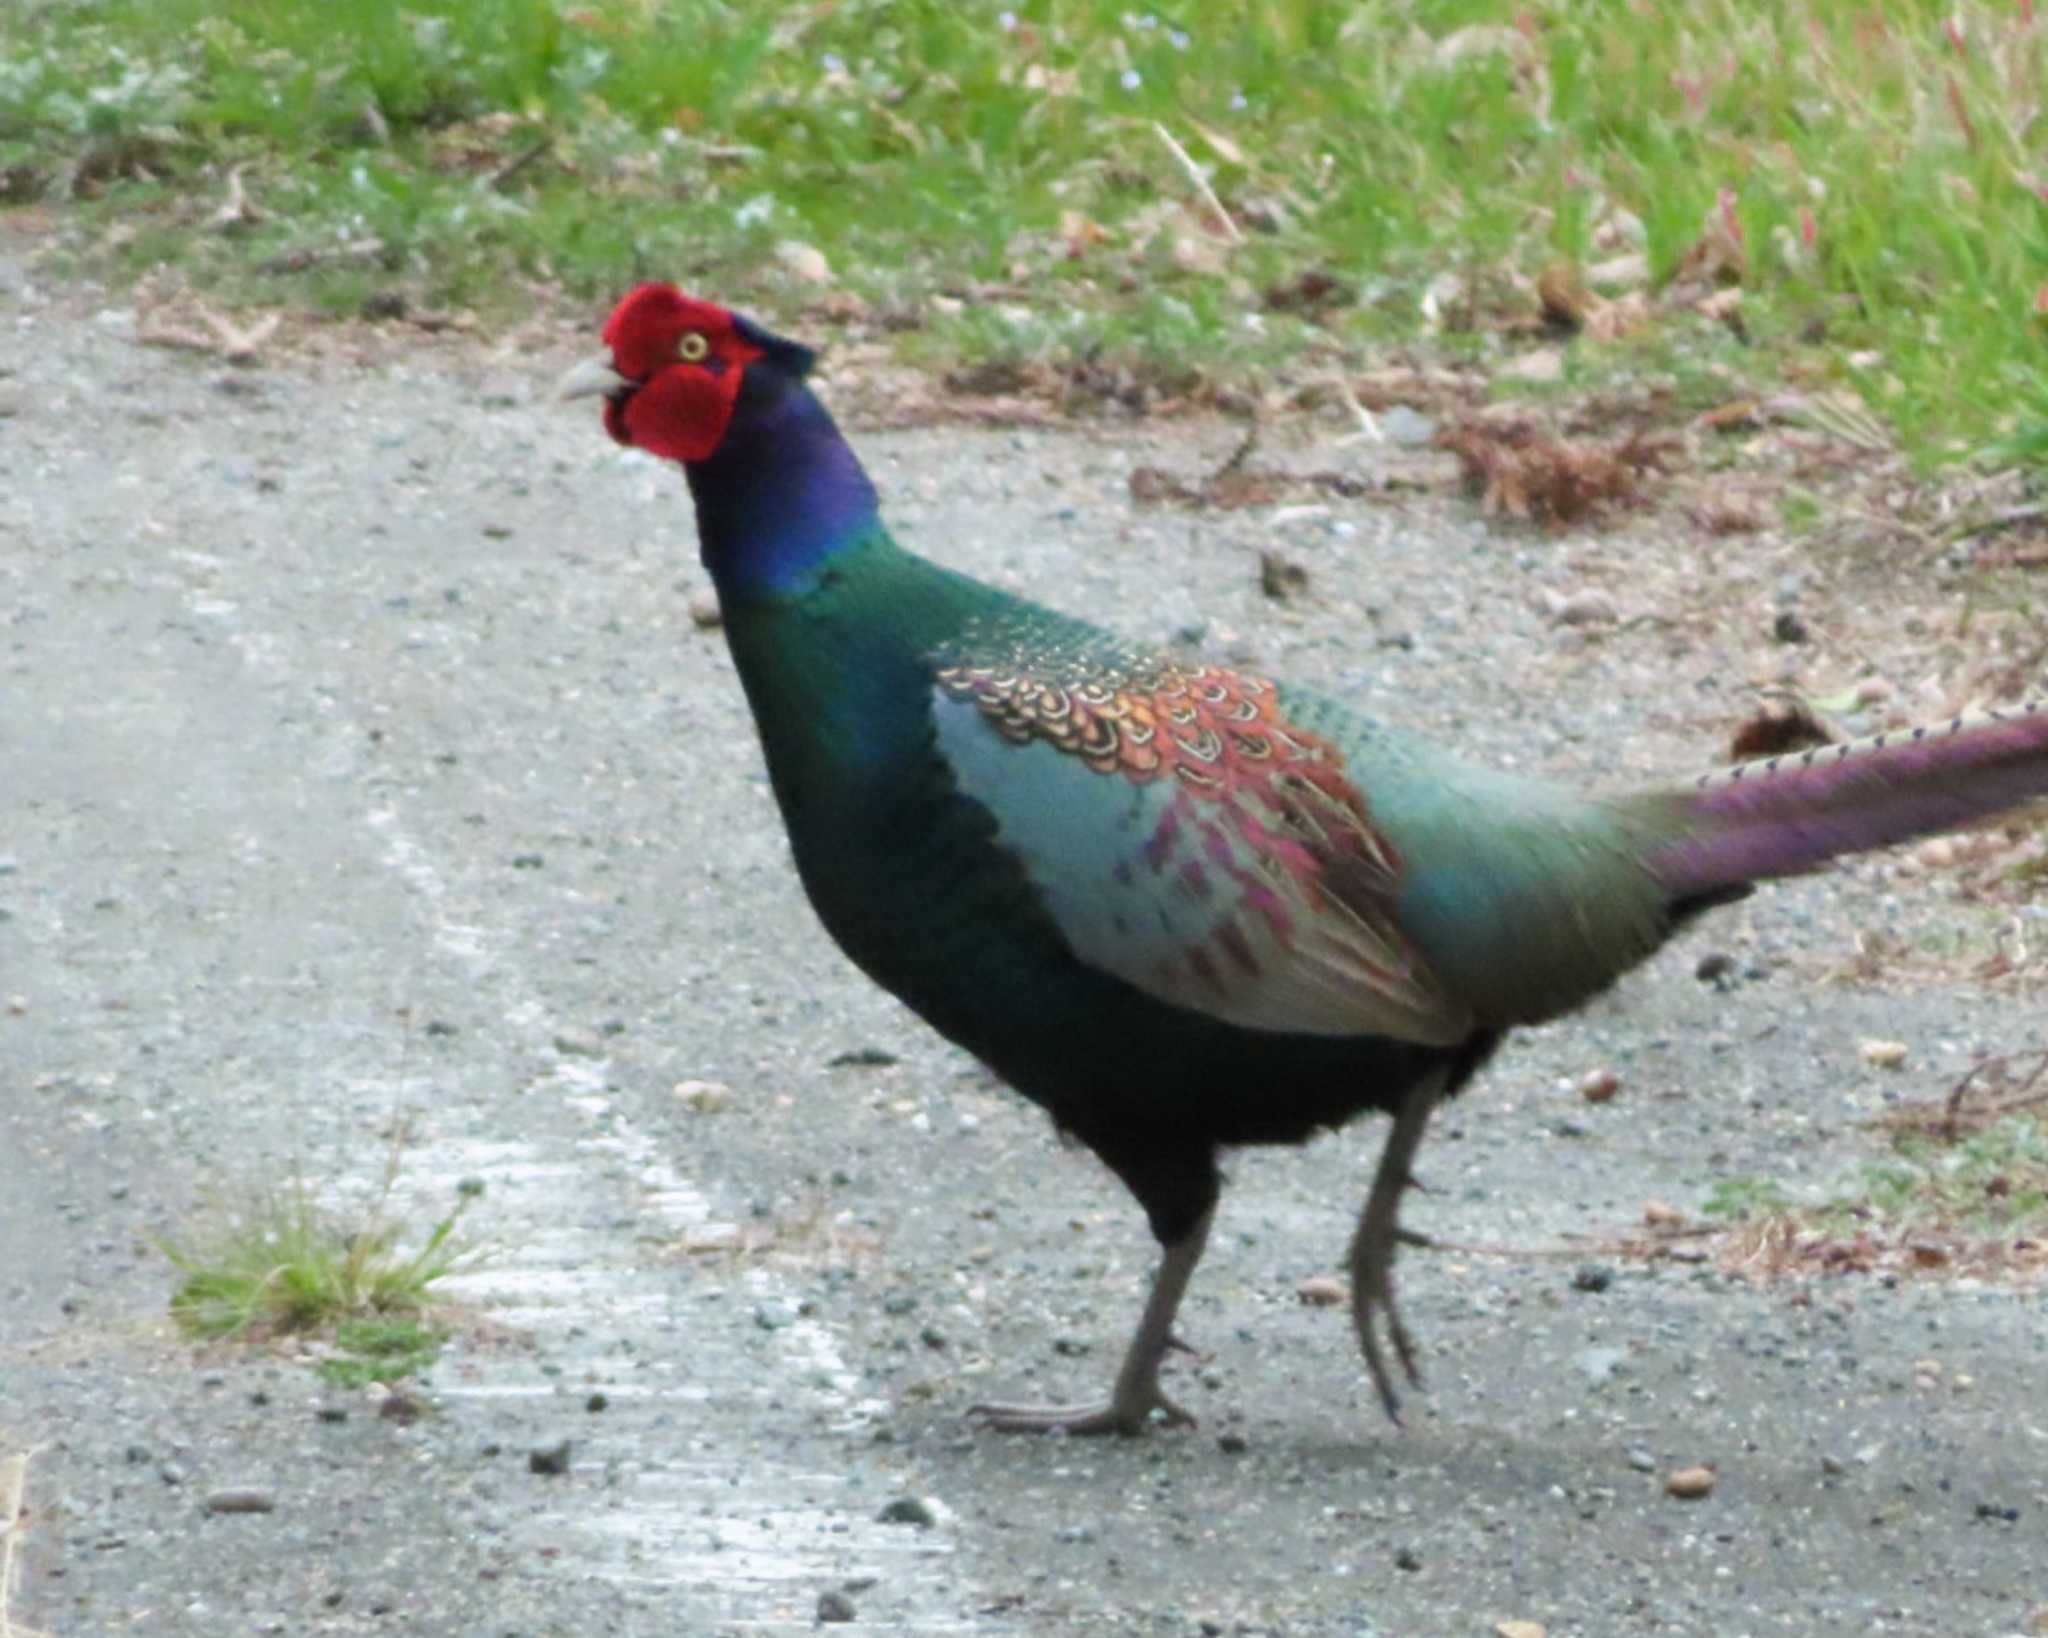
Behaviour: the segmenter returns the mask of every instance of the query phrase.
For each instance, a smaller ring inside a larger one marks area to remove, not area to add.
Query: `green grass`
[[[1769,1178],[1739,1177],[1717,1180],[1701,1207],[1703,1214],[1732,1222],[1741,1222],[1760,1215],[1782,1213],[1791,1209],[1791,1201],[1779,1184]]]
[[[785,313],[819,292],[799,276],[800,245],[824,254],[834,286],[915,335],[908,345],[925,360],[1072,365],[1110,360],[1219,379],[1303,371],[1417,342],[1483,363],[1513,348],[1539,272],[1640,250],[1658,283],[1680,272],[1711,214],[1739,235],[1744,341],[1704,318],[1664,312],[1633,346],[1576,343],[1575,378],[1650,372],[1678,380],[1720,354],[1699,393],[1796,380],[1852,386],[1924,461],[1996,445],[2003,460],[2039,462],[2048,451],[2048,171],[2034,110],[2048,75],[2048,24],[2027,0],[1633,3],[1629,0],[1257,0],[1154,11],[1139,0],[851,0],[805,5],[706,0],[13,0],[12,46],[0,68],[0,197],[71,202],[78,260],[138,272],[163,264],[234,298],[352,312],[371,296],[506,321],[545,288],[596,301],[652,276]],[[1153,122],[1201,163],[1243,241],[1222,237]],[[213,223],[235,166],[260,218]],[[1306,274],[1329,283],[1306,312],[1266,299]]]
[[[264,1341],[287,1335],[317,1339],[324,1346],[319,1373],[342,1386],[401,1379],[429,1365],[449,1333],[434,1321],[433,1285],[448,1275],[474,1265],[479,1254],[457,1233],[461,1219],[481,1193],[481,1185],[465,1182],[448,1212],[416,1236],[388,1212],[396,1174],[396,1148],[377,1197],[360,1212],[344,1216],[322,1206],[301,1178],[258,1193],[242,1205],[223,1209],[185,1238],[162,1247],[181,1277],[169,1309],[179,1327],[194,1338]]]
[[[1739,1227],[1736,1259],[1806,1272],[1849,1265],[1869,1267],[1901,1261],[1971,1272],[1993,1271],[2022,1241],[2036,1245],[2048,1237],[2048,1113],[2033,1099],[1980,1120],[1964,1120],[1951,1131],[1937,1114],[1921,1108],[1891,1122],[1888,1152],[1859,1166],[1843,1184],[1818,1203],[1798,1203],[1768,1178],[1727,1178],[1716,1183],[1703,1203],[1703,1213]],[[1931,1254],[1927,1235],[1942,1249]]]
[[[1866,1165],[1856,1188],[1830,1206],[1836,1214],[1853,1219],[1867,1214],[1890,1222],[1930,1221],[1988,1234],[2022,1233],[2048,1227],[2048,1124],[2038,1115],[2012,1115],[1950,1143],[1925,1132],[1902,1132],[1895,1137],[1890,1155]]]

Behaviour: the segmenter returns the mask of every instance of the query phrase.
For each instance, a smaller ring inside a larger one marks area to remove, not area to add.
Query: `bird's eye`
[[[708,340],[703,334],[696,332],[685,332],[681,337],[678,344],[678,355],[684,362],[699,362],[706,358],[710,350]]]

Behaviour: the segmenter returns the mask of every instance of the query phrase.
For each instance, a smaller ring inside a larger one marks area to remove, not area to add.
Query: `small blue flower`
[[[1142,85],[1142,76],[1135,68],[1128,68],[1120,75],[1120,82],[1123,88],[1128,91],[1134,91]]]
[[[1186,32],[1179,30],[1170,30],[1167,37],[1175,50],[1184,52],[1188,50],[1190,45],[1190,37]]]
[[[1015,32],[1018,26],[1018,18],[1013,11],[1005,10],[999,14],[997,21],[1000,29],[1006,33]]]
[[[840,74],[845,72],[846,66],[844,59],[834,53],[827,52],[822,56],[822,66],[827,74]]]
[[[1242,111],[1248,108],[1248,99],[1240,89],[1232,95],[1228,105],[1233,111]]]

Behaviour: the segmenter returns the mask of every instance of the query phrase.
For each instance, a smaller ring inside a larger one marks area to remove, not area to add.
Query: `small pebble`
[[[255,1487],[233,1487],[212,1492],[205,1498],[204,1507],[207,1512],[217,1514],[252,1514],[273,1512],[276,1506],[275,1493]]]
[[[1598,1386],[1611,1381],[1627,1360],[1626,1350],[1618,1347],[1595,1347],[1583,1350],[1575,1357],[1574,1364],[1591,1385]]]
[[[1863,1041],[1860,1048],[1860,1055],[1866,1065],[1874,1068],[1897,1069],[1905,1064],[1908,1054],[1908,1047],[1904,1042],[1871,1039]]]
[[[587,1413],[596,1414],[604,1412],[608,1407],[608,1396],[602,1391],[592,1393],[586,1398],[585,1408]]]
[[[536,1448],[529,1452],[528,1463],[529,1472],[546,1476],[558,1476],[569,1472],[572,1442],[566,1438],[551,1446]]]
[[[1602,1265],[1586,1264],[1573,1271],[1572,1284],[1575,1290],[1596,1294],[1607,1290],[1612,1283],[1614,1271]]]
[[[1619,609],[1614,599],[1603,591],[1588,589],[1550,600],[1549,611],[1552,619],[1565,626],[1581,626],[1616,623],[1620,617]]]
[[[1723,952],[1709,952],[1701,957],[1695,967],[1695,978],[1699,981],[1725,987],[1734,977],[1736,964],[1733,957]]]
[[[1654,1472],[1656,1468],[1656,1460],[1651,1452],[1641,1447],[1632,1447],[1627,1453],[1627,1461],[1629,1466],[1636,1471],[1646,1473]]]
[[[1621,1086],[1620,1078],[1612,1069],[1603,1067],[1589,1072],[1578,1081],[1576,1089],[1580,1098],[1588,1104],[1604,1104],[1615,1097]]]
[[[1701,1499],[1711,1494],[1717,1479],[1716,1470],[1710,1466],[1700,1465],[1675,1470],[1668,1475],[1665,1482],[1666,1494],[1676,1499],[1691,1500]]]
[[[1220,1452],[1229,1455],[1241,1455],[1248,1451],[1248,1442],[1242,1434],[1228,1432],[1218,1435],[1217,1445]]]
[[[1810,634],[1808,627],[1797,613],[1787,610],[1777,615],[1772,628],[1772,635],[1776,641],[1786,644],[1803,644],[1809,640]]]
[[[1494,1638],[1548,1638],[1547,1628],[1542,1624],[1533,1620],[1511,1619],[1498,1622],[1493,1630]]]
[[[1261,590],[1266,597],[1278,601],[1286,601],[1300,597],[1308,591],[1310,583],[1308,569],[1276,550],[1264,549],[1259,552],[1259,575]]]
[[[722,611],[717,592],[710,588],[701,588],[690,595],[687,602],[687,610],[692,623],[700,629],[717,629],[722,623]]]
[[[1296,1296],[1302,1303],[1317,1307],[1339,1307],[1349,1301],[1349,1290],[1343,1282],[1328,1276],[1313,1276],[1300,1280],[1295,1289]]]
[[[1684,1214],[1676,1208],[1663,1201],[1652,1199],[1644,1203],[1642,1214],[1645,1225],[1653,1229],[1669,1232],[1684,1227],[1686,1220]]]
[[[857,1619],[857,1609],[852,1600],[842,1591],[832,1589],[819,1594],[816,1607],[816,1618],[819,1623],[834,1624],[848,1623]]]
[[[910,1525],[922,1528],[930,1528],[938,1523],[937,1514],[929,1502],[919,1497],[900,1497],[887,1502],[877,1514],[878,1522]]]
[[[722,1083],[702,1080],[686,1080],[676,1084],[672,1092],[686,1107],[699,1114],[710,1114],[720,1112],[729,1106],[732,1096],[731,1089]]]

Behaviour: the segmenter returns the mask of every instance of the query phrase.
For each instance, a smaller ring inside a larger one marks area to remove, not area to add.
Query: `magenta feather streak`
[[[1942,728],[1908,731],[1748,766],[1704,779],[1700,789],[1676,797],[1691,822],[1685,837],[1653,852],[1650,866],[1674,897],[1809,870],[1833,857],[1963,825],[2048,793],[2048,710],[2038,701],[2006,712],[1959,720]]]

